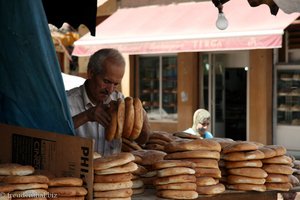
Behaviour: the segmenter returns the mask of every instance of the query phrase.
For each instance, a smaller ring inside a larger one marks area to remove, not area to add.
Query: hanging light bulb
[[[227,28],[228,26],[228,21],[225,16],[224,13],[219,13],[218,16],[216,23],[217,28],[221,30],[223,30]]]
[[[217,6],[218,8],[218,17],[216,23],[217,28],[221,30],[223,30],[227,28],[228,26],[228,21],[225,16],[222,10],[223,10],[223,6],[219,0],[219,5]]]

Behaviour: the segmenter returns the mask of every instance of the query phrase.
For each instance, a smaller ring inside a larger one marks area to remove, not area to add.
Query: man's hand
[[[98,104],[98,105],[94,107],[89,109],[87,113],[88,121],[95,121],[101,124],[102,126],[107,127],[110,122],[111,118],[111,116],[109,112],[109,105],[101,103]]]
[[[74,125],[75,129],[84,124],[90,121],[93,122],[97,122],[101,124],[102,126],[107,127],[110,122],[111,118],[109,111],[109,105],[103,104],[104,103],[100,103],[96,106],[91,108],[83,112],[78,114],[72,118],[73,120]]]

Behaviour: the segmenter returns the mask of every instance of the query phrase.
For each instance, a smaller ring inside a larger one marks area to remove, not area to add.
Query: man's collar
[[[88,109],[92,106],[95,106],[89,98],[87,94],[86,87],[86,81],[82,86],[83,99],[84,103],[86,109]]]

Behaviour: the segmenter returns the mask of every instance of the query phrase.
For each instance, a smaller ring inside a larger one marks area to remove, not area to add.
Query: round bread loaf
[[[117,105],[118,103],[117,110],[117,129],[115,134],[115,138],[118,139],[122,137],[124,125],[125,117],[125,103],[123,99],[119,98],[117,102],[118,102]]]
[[[130,152],[136,150],[130,147],[130,146],[123,142],[121,148],[121,152]]]
[[[131,141],[125,138],[122,138],[123,145],[125,143],[127,145],[133,150],[142,150],[142,147],[135,142],[136,141]]]
[[[5,164],[0,164],[0,175],[14,175],[23,176],[30,175],[34,173],[34,168],[32,166],[26,165],[22,165],[15,163],[3,163]]]
[[[288,190],[292,189],[293,185],[292,187],[291,183],[287,182],[288,183],[271,183],[267,182],[266,184],[265,182],[266,189],[269,190],[285,191],[290,191]]]
[[[220,158],[220,152],[216,151],[202,150],[189,150],[191,151],[186,151],[170,153],[166,155],[164,159],[168,160],[169,159],[174,160],[172,159],[177,159],[194,158],[209,158],[219,160]]]
[[[213,138],[209,139],[212,140],[213,140],[217,142],[221,145],[221,149],[225,148],[227,145],[237,142],[229,138],[219,138],[215,137]]]
[[[199,193],[197,194],[210,195],[219,194],[224,192],[225,190],[225,186],[221,183],[219,183],[215,185],[203,186],[197,186],[197,190],[195,190]]]
[[[162,169],[172,167],[188,167],[192,168],[196,166],[195,165],[193,162],[185,160],[161,160],[157,162],[152,165],[153,169]]]
[[[271,148],[270,148],[266,146],[262,146],[264,147],[259,147],[259,149],[257,150],[259,150],[265,154],[265,157],[263,158],[270,158],[276,156],[277,152],[276,154],[276,151]]]
[[[122,137],[129,138],[132,132],[134,124],[134,116],[135,114],[133,102],[133,98],[128,96],[128,97],[125,98],[125,119],[124,124]]]
[[[250,177],[255,178],[266,178],[268,174],[267,173],[266,171],[261,168],[246,167],[244,168],[235,168],[229,169],[227,170],[228,174],[233,175],[237,175]]]
[[[132,189],[140,188],[144,186],[144,184],[142,180],[140,179],[135,179],[131,181],[133,182]]]
[[[266,191],[266,186],[263,184],[228,184],[225,186],[229,189],[235,190],[250,191],[257,191],[262,192]]]
[[[186,174],[195,174],[195,170],[191,168],[187,167],[168,167],[170,168],[161,169],[157,171],[157,176],[159,177],[163,177],[175,175]]]
[[[160,190],[156,192],[156,195],[159,197],[170,199],[194,199],[198,198],[198,193],[196,191],[182,190]]]
[[[203,138],[197,135],[193,135],[189,133],[183,132],[176,132],[172,134],[174,135],[172,136],[174,136],[185,139],[203,139]]]
[[[199,186],[206,186],[215,185],[219,183],[219,179],[216,179],[212,177],[211,177],[200,176],[196,177],[196,185]]]
[[[96,159],[94,159],[94,170],[101,170],[110,168],[123,165],[135,160],[135,158],[132,153],[126,152],[120,152],[122,153],[115,154],[108,156],[103,157]]]
[[[288,175],[288,177],[289,181],[287,182],[291,183],[293,187],[295,186],[299,186],[300,182],[299,180],[295,175],[291,174],[292,175]]]
[[[171,142],[166,145],[165,146],[165,151],[168,152],[190,151],[195,150],[206,150],[219,152],[221,151],[221,147],[219,143],[215,141],[208,139],[194,139],[196,140],[192,140],[188,141],[184,140],[175,141]]]
[[[222,151],[224,154],[234,152],[244,151],[248,151],[257,150],[258,148],[258,147],[254,142],[244,141],[237,141],[235,142],[230,144],[226,146],[222,149]]]
[[[264,146],[272,149],[276,152],[276,156],[278,156],[285,155],[287,151],[285,147],[281,145],[268,145]]]
[[[133,172],[132,173],[132,174],[137,175],[142,175],[148,173],[148,171],[144,166],[137,164],[138,168],[138,169]]]
[[[71,196],[83,196],[87,195],[87,191],[84,187],[80,186],[62,186],[60,187],[50,187],[48,188],[48,192],[52,194],[56,194],[61,197],[66,196],[70,197]]]
[[[122,189],[127,189],[132,187],[133,185],[132,181],[127,181],[125,182],[108,183],[94,183],[93,188],[94,191],[106,191]]]
[[[254,160],[263,159],[264,157],[264,153],[258,150],[254,150],[250,151],[240,152],[235,152],[224,154],[223,155],[223,159],[227,161],[239,161],[250,160]]]
[[[219,168],[207,168],[198,167],[194,168],[194,169],[196,173],[195,174],[196,177],[203,176],[217,178],[221,178],[221,172]]]
[[[162,131],[153,131],[149,138],[149,140],[152,139],[158,139],[168,142],[170,142],[174,140],[174,138],[170,133]]]
[[[227,169],[234,168],[251,167],[262,167],[263,165],[262,161],[260,160],[246,160],[244,161],[227,161],[225,162],[225,166]]]
[[[153,182],[154,185],[160,185],[174,183],[181,183],[192,182],[196,182],[196,177],[193,175],[176,175],[172,176],[156,178]]]
[[[292,164],[292,160],[291,157],[284,155],[280,156],[276,156],[271,158],[263,159],[262,160],[263,163],[266,164],[283,164],[290,165]]]
[[[137,143],[143,145],[141,144],[145,144],[149,138],[149,137],[152,133],[151,127],[149,121],[147,114],[147,113],[143,108],[143,123],[141,133],[142,136],[143,134],[143,137],[140,137],[136,139]]]
[[[147,142],[147,144],[158,144],[164,146],[168,144],[170,142],[167,142],[163,140],[154,138],[150,138]]]
[[[120,189],[105,191],[95,191],[94,193],[94,197],[98,197],[113,198],[120,197],[124,198],[127,197],[131,197],[133,193],[133,192],[131,188],[127,188],[125,189]]]
[[[95,174],[94,177],[94,182],[97,183],[117,182],[121,182],[130,181],[131,180],[133,176],[131,172],[130,174],[129,172],[127,173],[112,174],[106,175],[99,175]]]
[[[48,185],[44,183],[20,183],[18,184],[8,184],[0,185],[0,192],[3,193],[11,192],[17,190],[23,190],[40,189],[47,189],[48,187]]]
[[[266,182],[277,183],[284,183],[289,182],[289,178],[287,174],[278,174],[268,173],[268,176],[266,178]]]
[[[267,181],[266,180],[265,178],[254,178],[245,176],[233,175],[228,175],[227,178],[227,183],[230,184],[239,184],[243,183],[248,184],[263,184]]]
[[[189,190],[196,191],[197,186],[196,183],[172,183],[170,184],[156,185],[156,190]]]
[[[152,165],[152,164],[164,159],[164,158],[167,154],[166,152],[155,150],[148,150],[142,149],[144,150],[138,150],[130,152],[134,155],[142,158],[142,159],[141,163],[138,164],[147,165]]]
[[[46,183],[46,185],[49,181],[48,177],[43,175],[35,175],[19,176],[15,175],[13,176],[7,176],[3,178],[2,182],[11,184],[28,183]]]
[[[183,160],[188,161],[189,161],[193,162],[195,166],[194,167],[211,168],[219,168],[219,164],[218,160],[214,159],[206,158],[188,158]]]
[[[50,186],[82,186],[83,184],[83,180],[79,178],[73,177],[59,177],[51,179],[50,180],[48,184]]]
[[[164,146],[159,144],[149,143],[148,142],[145,146],[145,149],[151,150],[155,150],[164,151]]]
[[[94,173],[99,175],[112,174],[118,174],[122,173],[133,172],[138,169],[137,164],[133,162],[129,162],[129,163],[119,166],[115,167],[113,167],[101,170],[94,170]]]
[[[292,167],[288,165],[276,164],[264,164],[263,168],[267,173],[280,174],[286,174],[288,175],[293,173],[293,171]]]
[[[110,105],[109,110],[111,116],[111,120],[109,125],[106,130],[105,137],[106,140],[109,141],[113,140],[115,137],[117,130],[118,119],[116,118],[118,117],[117,114],[117,107],[116,102],[112,101],[111,101]]]
[[[141,132],[143,124],[143,107],[141,102],[139,98],[135,98],[133,99],[134,115],[134,123],[132,131],[129,137],[130,140],[134,140],[138,138]]]

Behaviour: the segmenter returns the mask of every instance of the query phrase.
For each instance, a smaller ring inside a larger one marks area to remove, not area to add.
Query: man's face
[[[120,84],[124,74],[124,70],[125,70],[124,66],[112,65],[108,67],[107,67],[105,71],[105,74],[95,74],[91,73],[90,76],[90,84],[88,88],[89,92],[88,92],[90,97],[94,103],[100,102],[106,100],[111,93],[116,90],[117,86]]]

